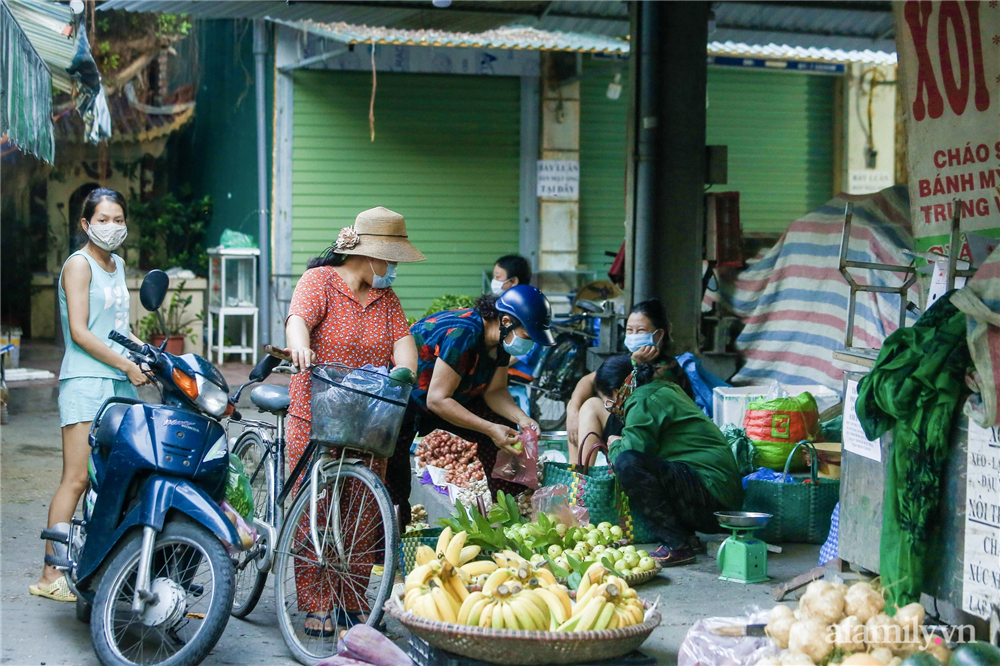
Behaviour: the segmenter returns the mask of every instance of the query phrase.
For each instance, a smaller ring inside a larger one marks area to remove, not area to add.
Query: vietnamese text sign
[[[892,172],[886,171],[863,169],[850,169],[848,173],[848,194],[868,194],[878,192],[894,185],[894,176]]]
[[[570,160],[538,160],[537,165],[537,197],[568,199],[579,199],[579,162]]]
[[[906,119],[911,216],[918,249],[946,249],[955,199],[961,207],[961,230],[968,231],[1000,229],[1000,52],[1000,8],[996,1],[970,2],[911,1],[894,3],[900,78]]]
[[[842,425],[842,445],[843,449],[864,457],[877,461],[881,461],[881,446],[880,439],[868,440],[855,411],[858,397],[858,380],[847,380]]]
[[[970,420],[968,430],[966,517],[965,526],[965,547],[963,575],[963,610],[985,619],[989,617],[991,606],[1000,603],[1000,435],[997,428],[982,428]]]

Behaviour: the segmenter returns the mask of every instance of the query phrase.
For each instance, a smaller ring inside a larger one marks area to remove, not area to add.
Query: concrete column
[[[653,123],[657,129],[655,174],[656,192],[655,218],[651,236],[653,247],[651,267],[654,277],[653,290],[665,306],[671,322],[676,352],[697,351],[701,313],[703,246],[707,68],[705,50],[710,3],[698,2],[659,2],[656,29],[659,109],[656,118],[640,120],[645,124]]]
[[[854,63],[847,66],[839,97],[840,143],[839,167],[836,174],[835,193],[863,194],[879,191],[895,184],[896,112],[896,85],[892,84],[896,78],[896,66],[875,66],[864,63]]]
[[[273,161],[272,206],[272,252],[273,280],[270,334],[272,344],[284,346],[284,323],[294,286],[291,276],[292,270],[292,164],[293,130],[293,74],[280,72],[280,68],[293,64],[301,58],[301,42],[293,29],[278,25],[275,35]]]
[[[566,80],[566,57],[572,58],[575,70],[575,56],[571,54],[546,53],[543,57],[541,137],[541,159],[579,161],[580,153],[579,130],[580,108],[580,89],[579,82],[559,86],[559,80]],[[540,244],[538,265],[541,270],[554,270],[571,271],[577,268],[579,249],[579,199],[552,199],[543,197],[539,199]]]

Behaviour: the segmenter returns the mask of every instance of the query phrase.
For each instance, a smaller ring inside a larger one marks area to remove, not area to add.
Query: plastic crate
[[[417,666],[496,666],[487,662],[469,659],[430,646],[426,641],[411,635],[408,642],[409,648],[409,655]],[[583,662],[578,666],[655,666],[656,659],[637,649],[626,656],[612,660],[597,662]]]

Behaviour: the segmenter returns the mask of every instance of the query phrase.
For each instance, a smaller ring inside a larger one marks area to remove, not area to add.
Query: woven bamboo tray
[[[617,658],[628,654],[641,646],[661,621],[660,613],[654,609],[643,623],[613,630],[570,632],[497,630],[449,623],[427,619],[403,610],[401,599],[393,598],[385,603],[385,610],[415,635],[434,647],[472,659],[498,664],[525,666],[590,663]]]

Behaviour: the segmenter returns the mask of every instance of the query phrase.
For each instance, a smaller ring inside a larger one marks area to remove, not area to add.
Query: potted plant
[[[187,307],[192,303],[193,295],[181,296],[185,286],[185,281],[181,281],[177,289],[171,296],[170,302],[167,308],[156,312],[149,313],[139,321],[137,334],[139,338],[158,347],[166,339],[165,352],[178,355],[183,354],[184,338],[189,336],[192,342],[196,341],[194,330],[190,325],[202,318],[200,313],[191,318],[184,319]]]

